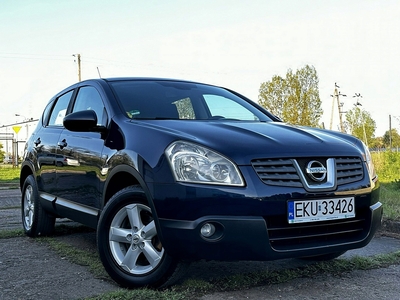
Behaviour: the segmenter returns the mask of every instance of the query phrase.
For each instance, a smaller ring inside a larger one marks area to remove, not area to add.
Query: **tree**
[[[285,79],[277,75],[273,76],[272,80],[261,84],[259,92],[259,104],[266,108],[272,113],[278,116],[287,123],[318,127],[323,111],[321,107],[321,103],[318,86],[319,81],[316,70],[313,66],[306,66],[294,73],[290,68],[287,72]]]
[[[355,106],[353,109],[349,110],[346,114],[346,120],[351,134],[356,137],[363,141],[367,146],[370,140],[371,142],[374,138],[376,127],[376,122],[372,118],[369,112],[362,110],[359,106]]]
[[[0,143],[0,162],[3,162],[5,154],[5,152],[3,150],[3,145],[4,144]]]
[[[383,138],[384,137],[375,137],[368,141],[368,145],[370,149],[381,149],[385,147],[384,145]]]
[[[383,137],[383,143],[386,148],[390,148],[390,146],[397,148],[400,147],[400,136],[396,129],[391,129],[391,131],[388,130],[389,131],[386,131]],[[391,132],[391,136],[390,137],[390,132]],[[390,145],[390,141],[391,139],[391,143]]]

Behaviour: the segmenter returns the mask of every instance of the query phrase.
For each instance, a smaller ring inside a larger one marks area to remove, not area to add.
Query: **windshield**
[[[200,84],[172,81],[155,81],[133,80],[131,81],[115,81],[110,83],[119,101],[128,117],[134,119],[176,119],[195,120],[224,119],[244,121],[272,121],[269,117],[246,100],[222,88]]]

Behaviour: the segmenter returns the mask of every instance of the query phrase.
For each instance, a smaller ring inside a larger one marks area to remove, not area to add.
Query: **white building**
[[[37,126],[38,120],[31,119],[25,121],[6,125],[0,126],[0,142],[3,146],[3,151],[5,152],[5,156],[14,156],[18,150],[18,157],[22,157],[25,143],[32,133]]]

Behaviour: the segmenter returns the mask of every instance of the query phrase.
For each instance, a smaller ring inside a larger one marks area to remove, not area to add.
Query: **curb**
[[[0,190],[11,189],[19,189],[19,184],[17,183],[1,183],[0,186]]]

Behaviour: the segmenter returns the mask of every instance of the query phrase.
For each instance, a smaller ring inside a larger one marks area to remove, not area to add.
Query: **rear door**
[[[35,135],[34,146],[37,153],[37,162],[39,166],[37,179],[39,191],[41,193],[46,193],[52,195],[56,192],[56,181],[57,151],[57,144],[62,131],[63,131],[63,126],[62,122],[73,94],[73,89],[59,96],[48,104],[43,115],[43,127]]]

